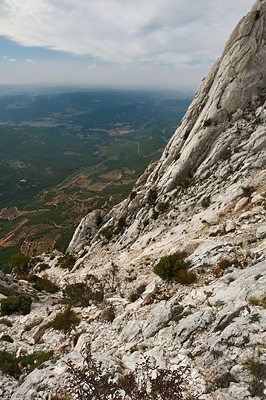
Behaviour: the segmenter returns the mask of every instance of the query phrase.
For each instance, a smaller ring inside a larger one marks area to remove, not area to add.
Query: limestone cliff
[[[100,235],[115,231],[120,217],[125,218],[128,226],[120,242],[128,242],[128,235],[132,236],[133,242],[142,232],[141,221],[152,218],[153,209],[163,215],[163,203],[168,204],[170,209],[183,206],[188,201],[186,193],[190,195],[189,202],[195,201],[195,194],[199,196],[204,192],[205,196],[218,194],[219,190],[218,185],[221,184],[222,192],[233,182],[239,181],[239,187],[244,178],[264,167],[266,162],[265,113],[265,87],[266,79],[265,68],[266,52],[265,1],[257,1],[249,14],[241,20],[229,38],[221,58],[217,61],[201,84],[191,105],[156,166],[150,166],[137,183],[131,198],[114,208],[104,219],[104,224],[99,231]],[[70,252],[76,251],[88,244],[100,240],[92,228],[93,235],[87,235],[85,241],[83,230],[89,230],[96,225],[97,218],[90,218],[83,221],[77,230],[69,247]],[[137,230],[132,227],[136,225],[138,219]],[[164,218],[161,214],[158,219]]]

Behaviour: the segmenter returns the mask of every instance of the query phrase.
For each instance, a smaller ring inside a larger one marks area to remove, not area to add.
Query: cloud
[[[218,3],[211,0],[145,0],[63,0],[4,0],[0,9],[0,35],[4,35],[24,46],[35,46],[68,52],[78,55],[90,55],[95,63],[102,62],[135,66],[147,63],[151,65],[178,65],[198,63],[205,64],[219,56],[227,38],[240,17],[250,10],[254,0],[224,0]]]
[[[31,63],[35,64],[36,62],[32,60],[28,59],[24,60],[29,63]]]
[[[12,62],[16,62],[18,60],[14,59],[8,59],[8,61]]]

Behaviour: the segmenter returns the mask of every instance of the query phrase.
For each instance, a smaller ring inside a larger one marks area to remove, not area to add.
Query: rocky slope
[[[190,366],[188,390],[202,400],[223,399],[246,400],[266,398],[266,217],[266,125],[265,88],[266,30],[265,26],[266,0],[258,0],[249,14],[241,20],[228,40],[224,52],[203,81],[188,111],[157,164],[150,166],[136,184],[131,196],[104,216],[100,210],[92,212],[81,222],[69,246],[69,252],[78,257],[72,270],[63,269],[59,254],[44,255],[31,271],[41,276],[45,274],[62,288],[76,282],[85,282],[89,273],[97,276],[105,286],[105,301],[99,305],[73,308],[82,320],[66,334],[48,325],[62,308],[61,294],[40,293],[33,303],[31,313],[25,316],[13,315],[0,321],[0,330],[14,339],[13,344],[0,340],[0,349],[7,349],[11,354],[54,351],[54,358],[24,377],[19,382],[7,375],[1,378],[0,391],[4,399],[49,399],[58,387],[64,387],[68,381],[65,361],[69,359],[78,364],[82,363],[81,350],[86,342],[91,341],[93,355],[102,362],[104,370],[119,372],[134,369],[144,354],[154,358],[159,366],[175,368],[185,365]],[[154,274],[153,267],[161,257],[178,251],[185,251],[198,278],[197,282],[187,286],[176,284],[168,285]],[[19,283],[33,293],[30,283]],[[140,297],[136,292],[141,286],[146,288]],[[107,318],[111,308],[115,318]],[[44,262],[49,267],[42,271]]]

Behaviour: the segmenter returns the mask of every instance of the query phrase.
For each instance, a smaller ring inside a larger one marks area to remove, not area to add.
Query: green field
[[[0,96],[0,265],[6,265],[11,251],[19,249],[31,255],[54,248],[65,250],[76,225],[83,216],[92,209],[103,207],[107,209],[127,196],[130,192],[135,182],[150,162],[159,158],[164,147],[178,125],[190,101],[176,98],[167,99],[167,95],[127,92],[83,92],[50,96]]]

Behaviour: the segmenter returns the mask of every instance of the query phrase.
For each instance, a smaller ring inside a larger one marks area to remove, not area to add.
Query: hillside
[[[98,90],[85,90],[80,92],[40,95],[18,95],[0,96],[0,268],[6,268],[11,255],[20,251],[30,256],[36,256],[44,252],[50,252],[55,249],[65,251],[76,227],[80,221],[91,209],[102,208],[105,212],[128,196],[134,183],[143,172],[149,163],[159,158],[174,129],[179,123],[191,101],[184,98],[179,93],[156,93]]]
[[[105,214],[100,209],[89,213],[80,223],[70,243],[67,256],[58,253],[46,254],[30,265],[30,273],[53,281],[66,292],[36,292],[29,281],[14,282],[8,274],[1,277],[2,292],[5,297],[13,293],[27,293],[34,298],[31,312],[24,316],[13,314],[0,321],[2,333],[8,334],[14,339],[13,343],[1,341],[1,347],[14,355],[53,351],[53,358],[27,375],[24,369],[19,384],[14,377],[4,375],[0,387],[4,400],[51,399],[60,388],[75,399],[75,381],[71,387],[66,361],[70,359],[78,368],[83,365],[82,350],[91,342],[92,357],[99,361],[104,374],[120,376],[136,369],[146,356],[161,368],[183,371],[186,381],[180,399],[223,400],[266,399],[266,220],[265,216],[266,200],[266,77],[265,70],[266,48],[266,0],[257,0],[249,14],[241,20],[231,35],[220,58],[202,82],[190,107],[164,151],[160,160],[150,165],[135,185],[129,197]],[[190,265],[190,277],[195,274],[196,280],[165,281],[154,273],[154,268],[162,257],[178,252]],[[80,320],[64,331],[55,327],[54,319],[71,299],[74,311]],[[80,284],[81,292],[66,293],[76,283]]]

